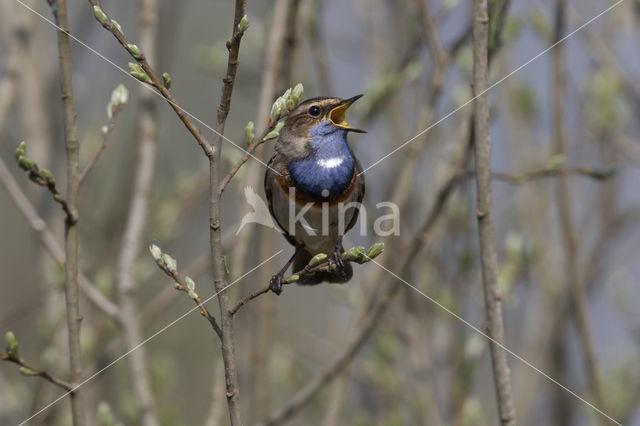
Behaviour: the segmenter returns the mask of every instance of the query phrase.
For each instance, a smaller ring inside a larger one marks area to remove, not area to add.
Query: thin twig
[[[574,317],[584,353],[586,368],[593,397],[599,409],[606,411],[603,391],[593,345],[588,319],[588,312],[584,284],[579,274],[578,242],[573,225],[570,196],[570,188],[566,175],[561,175],[558,181],[558,190],[557,197],[563,242],[567,264],[568,283]],[[554,150],[556,155],[565,155],[564,111],[566,82],[565,59],[565,45],[561,43],[553,51],[553,114]],[[556,7],[554,41],[558,41],[564,36],[566,21],[566,2],[562,0],[557,0]]]
[[[76,116],[72,85],[72,69],[67,18],[67,7],[66,0],[50,0],[55,20],[60,30],[57,31],[62,102],[64,107],[64,130],[66,142],[67,168],[67,181],[65,233],[65,251],[66,255],[65,268],[65,294],[67,313],[67,322],[69,343],[70,375],[72,383],[78,383],[82,377],[82,367],[80,337],[80,329],[82,318],[79,307],[78,274],[78,243],[77,214],[78,179],[79,159],[79,143],[77,135]],[[84,409],[81,394],[77,391],[71,394],[72,418],[74,426],[81,426],[85,424]]]
[[[213,154],[211,145],[194,124],[186,113],[179,105],[173,96],[171,91],[165,87],[163,80],[159,78],[146,59],[144,53],[135,56],[128,48],[131,44],[110,18],[98,0],[88,0],[93,7],[97,6],[104,13],[106,20],[102,26],[112,34],[131,56],[142,68],[149,78],[148,83],[162,95],[176,113],[187,129],[194,137],[207,156],[209,157]]]
[[[186,292],[189,296],[196,304],[200,310],[201,315],[206,318],[218,336],[222,339],[222,331],[215,318],[211,315],[202,301],[194,290],[189,288],[189,286],[185,280],[176,269],[171,269],[165,264],[161,258],[156,259],[156,263],[160,268],[164,272],[174,280],[174,288],[179,291]]]
[[[502,344],[504,343],[504,329],[500,291],[497,280],[498,267],[493,225],[491,185],[491,145],[489,137],[489,109],[486,91],[488,83],[488,30],[489,24],[487,0],[474,0],[473,29],[473,90],[475,98],[474,105],[475,154],[477,194],[477,212],[480,252],[487,319],[487,330],[489,337]],[[491,341],[490,349],[500,422],[504,426],[514,426],[516,422],[510,375],[506,351]]]
[[[26,375],[32,376],[39,377],[56,385],[68,392],[73,392],[73,385],[52,375],[43,370],[39,370],[35,368],[30,365],[22,358],[18,356],[11,356],[4,352],[0,352],[0,360],[12,362],[18,365],[24,369]]]
[[[98,148],[81,173],[79,177],[79,183],[81,184],[95,165],[97,161],[106,147],[108,140],[111,135],[115,125],[117,115],[124,105],[120,105],[119,107],[113,110],[112,115],[107,124],[101,130],[101,143]]]
[[[259,146],[268,141],[274,138],[266,138],[266,134],[270,131],[272,127],[271,127],[264,131],[264,132],[258,140],[258,141],[250,144],[246,149],[242,157],[236,162],[232,168],[224,178],[220,185],[219,192],[221,196],[226,187],[230,181],[236,174],[239,170],[248,160]]]

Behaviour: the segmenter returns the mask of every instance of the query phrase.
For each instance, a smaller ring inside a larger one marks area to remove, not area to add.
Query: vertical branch
[[[67,169],[67,189],[66,200],[70,211],[65,220],[65,251],[66,255],[65,270],[65,292],[69,346],[71,383],[75,384],[81,379],[82,369],[81,362],[80,329],[82,319],[79,309],[77,231],[77,204],[79,160],[79,143],[77,135],[76,118],[72,86],[72,73],[68,29],[66,0],[50,0],[56,23],[60,28],[57,34],[59,57],[59,68],[61,83],[61,95],[64,108],[64,131],[66,143]],[[72,418],[74,426],[85,425],[84,408],[80,394],[76,391],[71,394]]]
[[[137,346],[142,339],[140,319],[136,299],[135,267],[147,219],[148,205],[154,171],[157,133],[156,131],[157,121],[152,91],[140,90],[138,117],[139,135],[138,158],[136,162],[134,182],[125,230],[122,238],[117,271],[118,276],[117,287],[120,309],[120,316],[126,347],[130,350]],[[151,388],[148,370],[146,351],[143,345],[130,353],[129,364],[132,384],[139,408],[140,421],[143,426],[158,426],[157,410]],[[156,63],[157,0],[142,0],[140,8],[140,45],[145,53],[147,61],[152,68]]]
[[[220,164],[222,141],[226,121],[229,111],[231,99],[237,68],[240,43],[243,33],[239,28],[239,24],[244,15],[245,7],[245,0],[236,0],[232,36],[230,40],[227,73],[223,81],[222,92],[217,114],[216,136],[209,154],[210,168],[210,240],[214,270],[214,284],[218,297],[221,315],[222,341],[222,356],[224,364],[226,393],[230,419],[232,426],[237,426],[242,424],[240,416],[239,401],[239,394],[233,342],[233,318],[229,310],[231,306],[227,290],[223,291],[227,285],[226,281],[222,245],[220,206],[221,195],[220,190],[221,177]]]
[[[567,275],[573,313],[584,354],[587,372],[594,400],[600,409],[605,409],[603,394],[588,321],[587,306],[583,283],[580,277],[578,258],[578,247],[577,238],[573,228],[570,194],[570,189],[566,173],[561,173],[558,179],[558,189],[557,196],[562,236],[567,268]],[[554,150],[557,155],[565,155],[564,108],[566,86],[565,65],[565,45],[561,43],[554,49],[553,60],[553,126]],[[564,0],[557,0],[555,22],[554,41],[559,41],[564,34],[566,22],[566,5]]]
[[[498,268],[491,207],[492,202],[491,187],[491,145],[489,137],[489,110],[486,92],[488,81],[488,21],[487,0],[474,0],[473,31],[473,87],[474,101],[475,154],[477,193],[477,210],[480,250],[487,317],[488,335],[500,343],[504,343],[504,329],[500,296],[497,280]],[[516,425],[509,369],[506,352],[491,342],[490,347],[500,420],[502,425]]]

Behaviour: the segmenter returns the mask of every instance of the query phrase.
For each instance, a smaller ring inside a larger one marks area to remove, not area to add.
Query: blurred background
[[[288,286],[279,298],[269,292],[248,304],[236,316],[235,335],[243,419],[249,425],[266,419],[326,370],[350,347],[359,349],[332,381],[320,388],[289,423],[304,425],[486,425],[499,423],[487,340],[435,304],[434,300],[484,331],[486,327],[475,210],[475,192],[469,146],[471,112],[471,2],[455,0],[255,0],[247,5],[250,27],[241,43],[240,62],[225,136],[244,147],[244,125],[251,119],[263,130],[273,99],[300,81],[307,97],[366,95],[347,113],[350,124],[369,130],[365,135],[351,135],[352,147],[365,169],[416,135],[416,139],[366,172],[367,236],[353,228],[344,246],[387,244],[379,262],[432,298],[432,302],[372,263],[356,267],[354,279],[346,285]],[[640,2],[626,0],[569,38],[559,51],[552,49],[490,90],[494,214],[505,327],[505,343],[510,349],[623,424],[640,426],[640,233],[638,117],[640,113]],[[194,306],[157,268],[145,247],[153,239],[176,258],[181,271],[193,277],[203,300],[214,293],[208,241],[208,161],[163,99],[141,95],[147,88],[79,43],[72,41],[73,79],[83,166],[99,147],[111,91],[122,82],[131,93],[100,158],[79,192],[80,268],[89,286],[117,306],[122,301],[117,292],[126,225],[140,159],[137,146],[142,137],[151,138],[155,147],[149,209],[131,275],[136,287],[135,303],[142,338],[150,336]],[[68,372],[63,270],[50,239],[63,248],[63,215],[46,190],[31,183],[13,159],[16,146],[24,139],[30,156],[54,173],[64,189],[65,162],[55,28],[13,0],[0,0],[0,159],[0,267],[0,331],[14,330],[24,359],[63,378]],[[101,5],[137,43],[143,15],[157,16],[154,69],[172,74],[174,95],[182,107],[213,127],[227,60],[225,42],[232,31],[233,1],[158,1],[153,10],[140,10],[140,3],[105,0]],[[142,354],[161,425],[228,424],[219,340],[195,311],[145,344]],[[491,83],[504,77],[613,4],[602,0],[567,1],[562,29],[555,0],[492,0],[490,28]],[[232,286],[233,299],[263,287],[293,251],[275,231],[253,224],[236,234],[242,216],[250,210],[244,198],[244,186],[251,186],[262,196],[263,165],[251,159],[231,182],[223,196],[223,235],[230,283],[281,249],[285,251]],[[509,357],[518,424],[576,425],[607,424],[605,418],[516,358]],[[91,424],[139,424],[139,404],[127,356],[83,386]],[[81,303],[84,371],[87,377],[129,350],[118,321],[84,295]],[[13,364],[0,364],[0,424],[18,424],[63,392],[46,381],[21,376]],[[124,70],[130,57],[95,20],[88,1],[69,0],[71,33]],[[400,205],[400,234],[394,237],[375,236],[371,230],[385,200]],[[35,425],[70,425],[68,401],[62,401],[30,421]],[[223,166],[226,172],[243,153],[227,142],[223,146]],[[47,2],[31,0],[25,2],[44,17],[52,17]],[[157,135],[142,132],[140,122],[149,112]],[[272,141],[257,149],[257,156],[266,161],[274,149]],[[25,200],[38,215],[25,216]],[[216,299],[208,303],[210,312],[219,313]]]

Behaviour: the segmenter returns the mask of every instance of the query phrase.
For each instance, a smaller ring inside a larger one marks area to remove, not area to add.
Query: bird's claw
[[[346,278],[347,274],[345,270],[345,264],[342,258],[342,255],[339,249],[336,249],[334,252],[333,257],[329,259],[329,267],[330,269],[332,264],[335,264],[335,270],[338,275],[342,278]]]
[[[282,278],[280,275],[273,275],[270,281],[269,288],[272,291],[277,295],[281,295],[283,285]]]

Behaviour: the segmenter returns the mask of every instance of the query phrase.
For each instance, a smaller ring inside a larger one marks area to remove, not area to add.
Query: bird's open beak
[[[360,94],[348,99],[344,100],[336,107],[331,110],[329,114],[329,118],[333,125],[346,129],[346,130],[361,133],[368,133],[364,130],[352,127],[346,122],[345,117],[345,113],[348,108],[357,100],[364,95]]]

